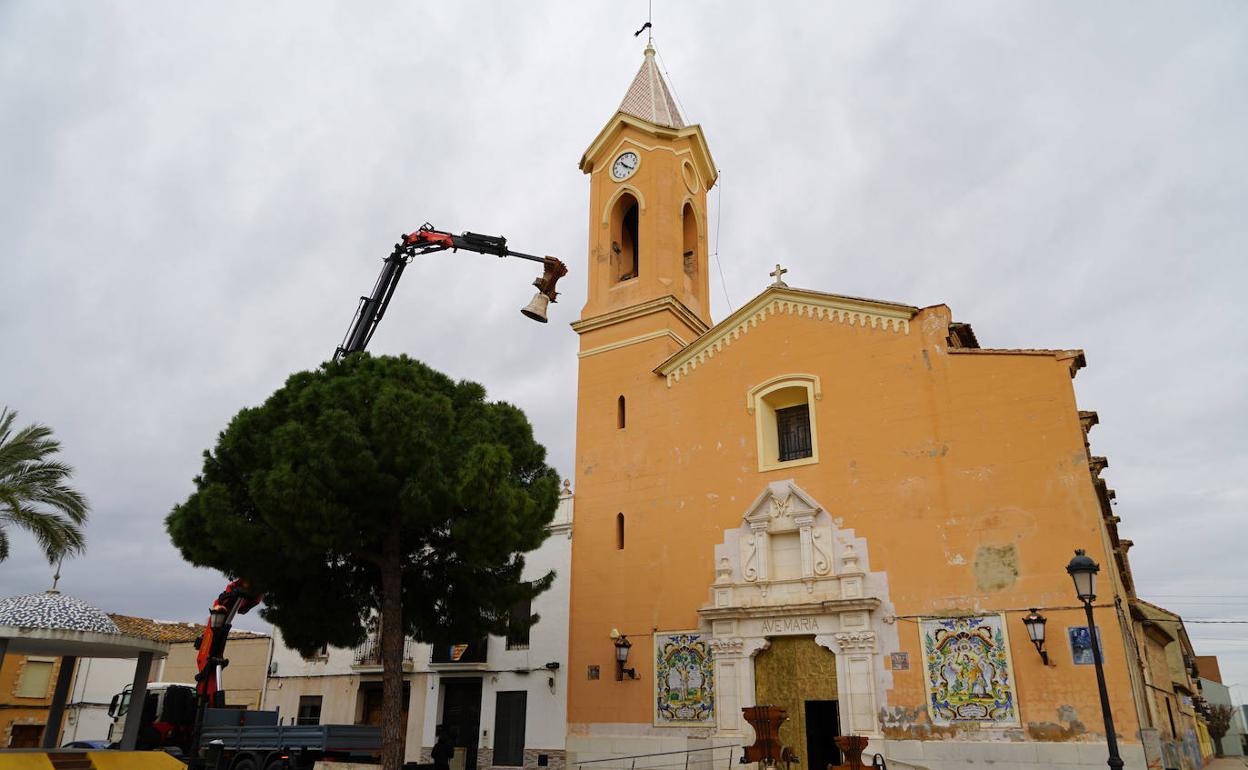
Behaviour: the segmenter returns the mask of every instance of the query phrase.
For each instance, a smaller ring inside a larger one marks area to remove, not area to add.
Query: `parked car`
[[[62,748],[88,749],[93,750],[105,750],[110,748],[113,744],[108,740],[77,740],[69,742],[63,745]]]

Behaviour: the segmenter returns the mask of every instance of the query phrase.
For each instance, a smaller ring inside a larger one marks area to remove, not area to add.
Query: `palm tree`
[[[0,410],[0,562],[8,558],[10,547],[5,528],[11,524],[27,530],[34,536],[50,563],[65,555],[80,552],[84,546],[84,538],[80,528],[86,520],[88,508],[85,498],[65,483],[73,471],[71,467],[49,458],[60,451],[60,443],[52,438],[52,430],[45,425],[33,424],[14,432],[17,413],[7,409]]]

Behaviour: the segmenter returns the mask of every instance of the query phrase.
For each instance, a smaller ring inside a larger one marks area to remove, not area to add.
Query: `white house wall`
[[[535,763],[537,753],[547,754],[550,769],[562,769],[566,735],[566,691],[573,495],[566,485],[550,527],[551,534],[539,548],[526,555],[525,580],[533,580],[553,571],[556,576],[549,589],[533,600],[532,612],[541,618],[531,629],[528,650],[507,650],[505,638],[490,637],[486,664],[453,672],[430,664],[432,648],[424,644],[412,645],[411,672],[404,675],[411,684],[408,723],[406,761],[427,760],[441,718],[441,679],[450,676],[481,677],[482,687],[478,757],[484,762],[492,756],[496,693],[508,691],[526,690],[525,766]],[[359,717],[359,683],[380,680],[380,668],[361,670],[354,666],[355,650],[330,648],[324,656],[307,659],[285,645],[278,630],[274,629],[270,674],[263,699],[263,709],[280,709],[284,723],[296,717],[300,695],[322,695],[321,723],[354,724]],[[559,664],[552,671],[546,664]]]

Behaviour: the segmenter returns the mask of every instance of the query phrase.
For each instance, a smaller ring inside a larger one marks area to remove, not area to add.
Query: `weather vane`
[[[634,33],[634,37],[638,37],[643,32],[650,30],[648,37],[648,44],[653,43],[652,32],[652,0],[648,1],[648,20],[643,26]]]

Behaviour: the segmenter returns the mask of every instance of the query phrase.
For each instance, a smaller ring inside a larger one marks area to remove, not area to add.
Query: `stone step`
[[[47,756],[54,770],[95,770],[94,765],[88,756],[85,752],[49,752]]]

